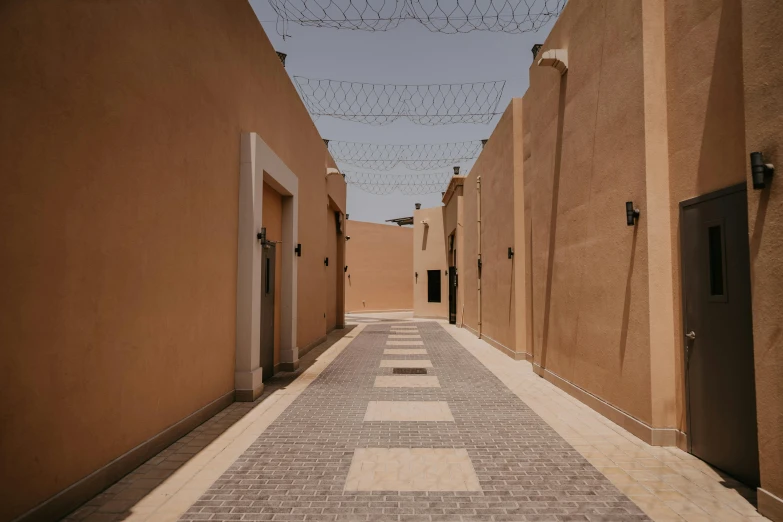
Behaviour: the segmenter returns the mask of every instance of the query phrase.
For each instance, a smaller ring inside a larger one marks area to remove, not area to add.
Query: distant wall
[[[445,208],[441,206],[433,208],[414,210],[413,260],[414,278],[414,315],[418,317],[448,318],[448,272],[447,249],[444,230],[444,212]],[[439,271],[441,287],[440,303],[428,302],[428,270],[435,270]],[[423,225],[422,221],[426,221],[428,226]],[[417,278],[414,273],[419,273]]]
[[[346,281],[346,312],[398,310],[413,310],[413,228],[348,220],[347,224],[347,235],[351,238],[346,247],[346,263],[348,270],[344,274]]]
[[[235,367],[238,203],[241,133],[255,131],[299,178],[299,238],[304,252],[298,263],[298,345],[303,346],[325,336],[325,300],[309,298],[327,292],[323,263],[326,249],[322,215],[328,191],[344,212],[345,186],[340,176],[325,186],[324,173],[331,160],[315,126],[249,4],[243,1],[182,1],[9,0],[0,3],[0,233],[0,270],[4,275],[0,316],[0,377],[3,381],[0,482],[5,486],[0,519],[13,519],[198,410],[233,393]]]

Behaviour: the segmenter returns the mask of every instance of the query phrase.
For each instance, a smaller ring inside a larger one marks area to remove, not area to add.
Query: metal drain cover
[[[427,374],[426,368],[393,368],[393,374]]]

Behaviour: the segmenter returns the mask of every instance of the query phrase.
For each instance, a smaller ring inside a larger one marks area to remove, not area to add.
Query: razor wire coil
[[[404,20],[416,21],[432,32],[451,34],[464,33],[478,30],[495,32],[516,33],[534,32],[538,30],[561,12],[567,0],[268,0],[277,15],[277,32],[285,37],[288,23],[293,22],[303,26],[368,31],[385,31],[396,28]]]
[[[307,109],[313,117],[326,116],[373,125],[387,125],[401,118],[406,118],[414,123],[422,125],[439,125],[461,123],[490,123],[498,113],[498,108],[506,81],[493,81],[455,84],[430,84],[424,85],[380,84],[309,78],[294,75],[294,82]]]
[[[419,195],[444,192],[453,176],[448,173],[429,173],[405,174],[343,171],[346,183],[369,193],[377,195],[387,195],[396,192],[407,195]]]
[[[388,171],[400,165],[409,170],[418,171],[433,170],[441,168],[446,168],[477,159],[482,149],[482,141],[478,140],[458,142],[430,144],[379,144],[329,140],[328,149],[333,158],[339,163],[377,171]]]

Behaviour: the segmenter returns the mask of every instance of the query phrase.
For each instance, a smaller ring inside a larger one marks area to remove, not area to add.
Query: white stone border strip
[[[181,515],[208,490],[211,485],[223,474],[278,417],[343,351],[363,330],[366,325],[360,324],[329,348],[306,370],[290,385],[275,391],[216,439],[177,470],[159,486],[136,504],[124,520],[129,521],[170,522],[178,520]]]

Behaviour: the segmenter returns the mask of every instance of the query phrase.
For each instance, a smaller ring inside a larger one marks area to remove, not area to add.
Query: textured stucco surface
[[[510,350],[514,349],[515,336],[514,323],[515,297],[513,277],[514,259],[508,259],[508,248],[514,246],[514,124],[513,103],[521,103],[521,99],[509,104],[495,128],[465,182],[475,187],[477,178],[481,176],[481,248],[482,266],[481,295],[482,335]],[[468,237],[468,241],[476,241],[475,233]]]
[[[630,199],[645,212],[645,153],[641,2],[570,1],[546,41],[543,49],[568,48],[569,70],[563,77],[553,68],[530,67],[530,88],[524,98],[524,130],[529,137],[530,151],[525,150],[524,173],[525,213],[530,219],[532,334],[535,363],[645,422],[650,423],[650,363],[646,225],[643,218],[636,227],[626,227],[624,205]]]
[[[346,246],[346,264],[348,268],[345,285],[346,293],[345,307],[347,312],[398,310],[413,310],[413,228],[394,225],[379,224],[348,220],[347,225],[347,235],[351,237]]]
[[[783,218],[783,76],[783,55],[780,51],[780,43],[783,38],[783,10],[776,0],[747,0],[743,3],[744,80],[746,139],[746,153],[761,151],[765,154],[765,160],[778,168],[775,177],[764,191],[754,191],[748,180],[748,202],[752,285],[755,362],[761,481],[761,487],[783,500],[783,306]],[[767,515],[774,520],[783,520],[783,504],[778,503],[773,515],[771,508]],[[749,176],[748,156],[744,154],[742,172]]]
[[[676,372],[677,428],[686,431],[685,391],[683,369],[681,261],[679,250],[679,202],[745,181],[745,161],[743,100],[741,12],[739,0],[706,0],[698,2],[687,0],[670,0],[665,3],[666,37],[666,61],[671,211],[672,240],[675,254],[672,258],[674,294],[675,336],[677,359]],[[692,51],[684,54],[684,48]]]
[[[448,318],[448,270],[447,249],[444,225],[445,206],[414,210],[413,249],[413,307],[414,315],[421,317]],[[428,270],[436,270],[440,271],[441,293],[440,303],[428,303]],[[428,226],[423,225],[423,221],[427,222]],[[419,277],[414,277],[417,272]]]
[[[177,0],[108,2],[78,0],[13,0],[0,3],[0,212],[4,245],[0,253],[0,269],[7,277],[0,321],[0,375],[3,379],[0,482],[9,485],[0,509],[0,520],[20,514],[234,388],[239,157],[241,132],[256,132],[299,178],[299,238],[305,253],[297,261],[300,292],[325,293],[323,211],[326,199],[324,168],[329,159],[322,140],[249,5],[243,1],[194,1],[185,11]],[[325,335],[323,299],[298,298],[298,345],[303,346]],[[344,206],[344,187],[337,178],[333,197]]]

